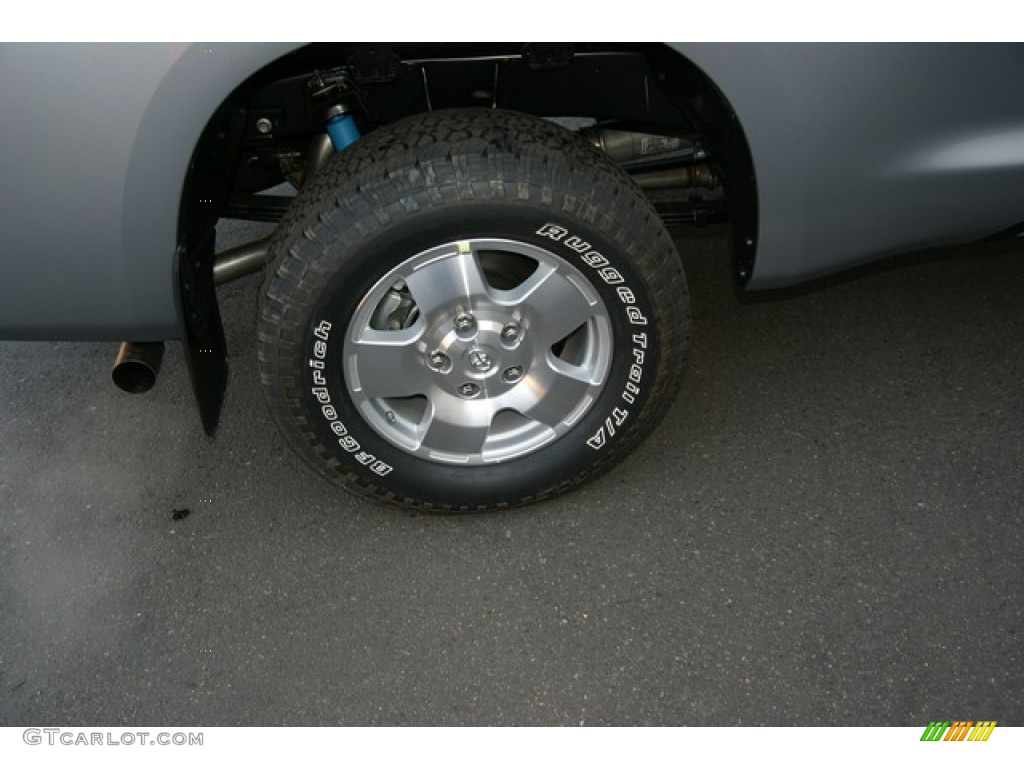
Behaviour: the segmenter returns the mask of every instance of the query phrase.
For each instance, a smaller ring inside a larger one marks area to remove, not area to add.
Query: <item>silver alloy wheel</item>
[[[529,454],[568,432],[591,407],[607,379],[613,352],[611,323],[603,300],[580,270],[546,250],[523,242],[501,239],[475,239],[442,244],[405,260],[377,282],[358,305],[344,342],[344,377],[354,405],[378,435],[411,454],[439,462],[472,465],[496,463]]]

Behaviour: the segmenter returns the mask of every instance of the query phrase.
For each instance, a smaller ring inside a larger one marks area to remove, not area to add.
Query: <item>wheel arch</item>
[[[192,46],[175,62],[146,116],[140,140],[133,152],[133,186],[140,194],[126,196],[141,221],[170,202],[171,191],[146,189],[147,178],[181,178],[175,238],[178,247],[175,286],[180,335],[185,343],[194,387],[207,432],[214,431],[226,380],[226,355],[213,282],[213,227],[226,204],[245,127],[242,123],[252,96],[274,83],[320,67],[342,64],[357,46],[345,44],[246,46]],[[680,125],[696,128],[711,149],[723,177],[733,234],[735,274],[739,283],[745,282],[752,272],[758,232],[758,203],[756,177],[746,134],[728,98],[699,63],[704,49],[684,50],[675,44],[624,45],[621,50],[642,55],[648,69],[642,80],[630,79],[629,86],[644,93],[615,106],[617,117],[644,125],[668,120],[665,106],[652,118],[652,92],[678,110]],[[480,54],[463,46],[439,43],[415,46],[415,57],[445,57],[449,61]],[[550,95],[527,95],[512,107],[536,114],[557,114],[557,105],[550,105]],[[175,124],[173,153],[159,147],[167,123]],[[527,50],[521,43],[494,47],[495,54],[514,55]],[[142,241],[150,234],[135,226],[132,235],[139,242],[126,243],[126,249],[144,249]],[[601,116],[604,105],[595,91],[591,113]],[[614,77],[616,72],[606,66],[603,76]],[[445,106],[479,106],[470,101]],[[602,51],[614,51],[618,46],[601,46]],[[423,107],[409,104],[410,114]],[[219,50],[224,61],[213,62]],[[184,101],[190,110],[180,110]]]
[[[337,65],[365,44],[315,43],[247,46],[194,45],[178,58],[152,102],[132,153],[131,174],[124,221],[145,221],[151,212],[177,210],[177,242],[186,241],[223,211],[225,190],[214,190],[218,176],[222,182],[234,169],[225,167],[225,158],[238,148],[227,144],[232,111],[244,112],[252,95],[270,83],[323,66]],[[716,53],[716,46],[663,43],[621,46],[623,50],[642,53],[649,64],[651,77],[641,87],[662,92],[711,148],[726,191],[734,248],[735,275],[742,285],[752,274],[757,243],[759,214],[758,181],[746,130],[721,82],[736,73]],[[414,47],[416,57],[470,58],[476,52],[460,44],[433,43]],[[126,239],[125,253],[145,251],[144,237],[155,228],[147,224],[133,227]],[[181,178],[177,208],[166,205],[175,187],[152,189],[149,178]],[[543,116],[553,112],[541,96],[533,103],[528,97],[509,108]],[[652,117],[634,105],[618,116],[643,124]],[[527,49],[523,44],[495,45],[493,52],[514,55]],[[446,106],[480,106],[470,100]],[[600,114],[601,105],[595,100],[592,114]],[[166,126],[173,125],[174,135],[167,134]],[[412,105],[407,114],[419,111]]]
[[[144,283],[154,271],[154,259],[163,264],[162,274],[167,275],[167,260],[181,239],[181,229],[190,225],[200,203],[190,197],[195,190],[196,154],[210,135],[213,119],[231,103],[232,96],[251,74],[294,49],[294,45],[189,44],[184,46],[170,44],[160,47],[167,62],[141,116],[128,157],[122,212],[122,250],[131,284]],[[171,318],[176,285],[169,282],[161,313]],[[174,338],[173,322],[162,324],[163,338]]]

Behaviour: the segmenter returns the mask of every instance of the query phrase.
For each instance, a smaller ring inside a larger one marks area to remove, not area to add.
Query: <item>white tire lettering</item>
[[[331,430],[338,438],[338,444],[342,449],[351,454],[355,460],[379,476],[383,477],[392,471],[393,467],[375,456],[362,451],[361,444],[349,433],[345,424],[340,420],[338,411],[332,403],[325,372],[329,338],[332,325],[329,321],[321,320],[312,332],[316,338],[312,348],[313,358],[308,360],[308,365],[312,372],[312,381],[316,386],[311,387],[311,392],[321,406],[321,413]]]
[[[599,270],[598,273],[607,285],[616,285],[624,282],[624,278],[617,270],[612,267],[606,267]]]
[[[562,227],[552,224],[546,224],[537,230],[536,234],[542,236],[547,237],[556,242],[561,241],[569,231]]]
[[[578,253],[581,253],[590,249],[590,243],[584,241],[574,236],[571,236],[565,240],[565,245]]]
[[[322,320],[314,330],[314,335],[319,339],[325,342],[327,341],[332,324],[326,320]]]
[[[623,305],[628,322],[634,326],[647,326],[649,321],[637,305],[636,293],[628,286],[623,284],[626,278],[598,251],[592,249],[591,243],[569,233],[567,228],[549,222],[538,228],[536,234],[562,244],[575,253],[585,265],[595,270],[597,275],[606,285],[617,286],[616,293]],[[633,405],[641,392],[639,385],[642,379],[648,341],[647,332],[632,334],[632,354],[634,361],[630,366],[626,384],[619,398],[626,404]],[[586,444],[595,450],[603,448],[629,416],[629,410],[615,407],[602,426],[586,440]]]
[[[392,471],[393,467],[381,461],[375,461],[370,467],[371,471],[380,476],[384,476],[388,474]]]
[[[634,306],[630,306],[626,308],[627,310],[627,316],[631,324],[638,325],[646,325],[648,322],[638,308]]]

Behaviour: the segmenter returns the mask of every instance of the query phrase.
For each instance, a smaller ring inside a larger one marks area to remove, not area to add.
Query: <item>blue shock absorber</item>
[[[342,106],[334,106],[328,112],[328,118],[326,130],[336,152],[341,151],[359,138],[360,134],[355,122],[351,115],[347,114]]]

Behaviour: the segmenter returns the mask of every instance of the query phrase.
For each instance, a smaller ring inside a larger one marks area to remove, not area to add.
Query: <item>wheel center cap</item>
[[[468,359],[470,364],[476,371],[483,372],[489,371],[494,365],[492,358],[487,352],[481,349],[472,349],[468,354]]]

